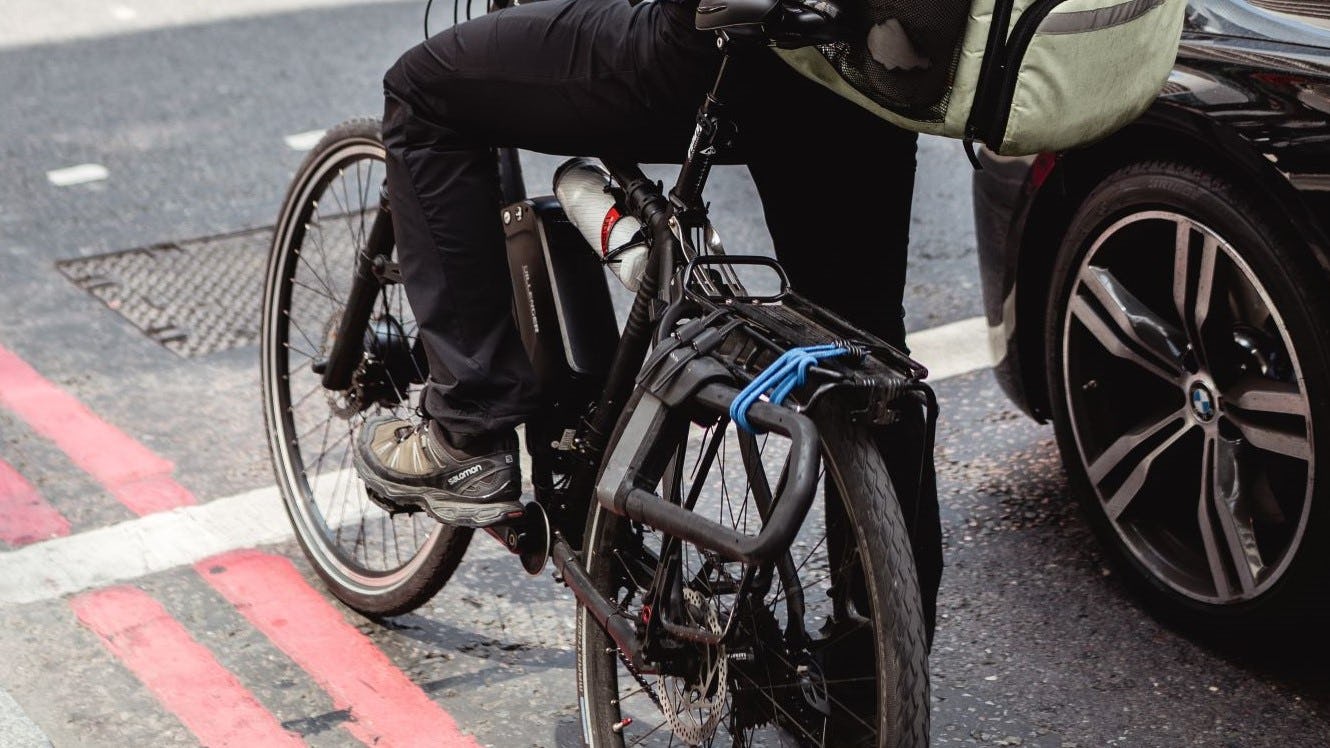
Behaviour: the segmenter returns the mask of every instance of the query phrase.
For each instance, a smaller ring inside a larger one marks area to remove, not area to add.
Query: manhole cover
[[[272,231],[270,227],[227,235],[152,246],[59,262],[56,267],[67,277],[154,340],[185,358],[254,344],[258,337],[264,269]]]

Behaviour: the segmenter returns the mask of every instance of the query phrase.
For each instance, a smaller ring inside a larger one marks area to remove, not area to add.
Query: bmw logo
[[[1190,392],[1190,402],[1193,414],[1200,422],[1209,422],[1215,417],[1216,411],[1215,398],[1207,386],[1199,381],[1192,385]]]

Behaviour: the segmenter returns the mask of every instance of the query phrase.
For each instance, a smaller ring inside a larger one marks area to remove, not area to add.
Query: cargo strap
[[[746,415],[749,408],[765,394],[772,403],[778,405],[795,389],[806,382],[808,368],[821,360],[842,355],[849,352],[849,348],[834,344],[790,348],[764,370],[740,392],[731,405],[729,414],[732,421],[745,430],[755,434],[761,432],[748,422]]]

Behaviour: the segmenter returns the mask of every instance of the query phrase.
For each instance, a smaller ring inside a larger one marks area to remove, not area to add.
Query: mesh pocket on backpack
[[[866,37],[854,41],[819,45],[819,51],[850,85],[879,105],[898,114],[922,121],[941,121],[945,116],[971,5],[970,0],[936,0],[932,2],[913,0],[867,0],[864,6]]]

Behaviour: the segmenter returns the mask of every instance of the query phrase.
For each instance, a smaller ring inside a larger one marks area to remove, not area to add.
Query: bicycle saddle
[[[733,39],[762,39],[781,47],[790,48],[833,42],[843,38],[843,25],[841,7],[830,0],[701,0],[695,13],[695,25],[699,30],[723,32]]]

